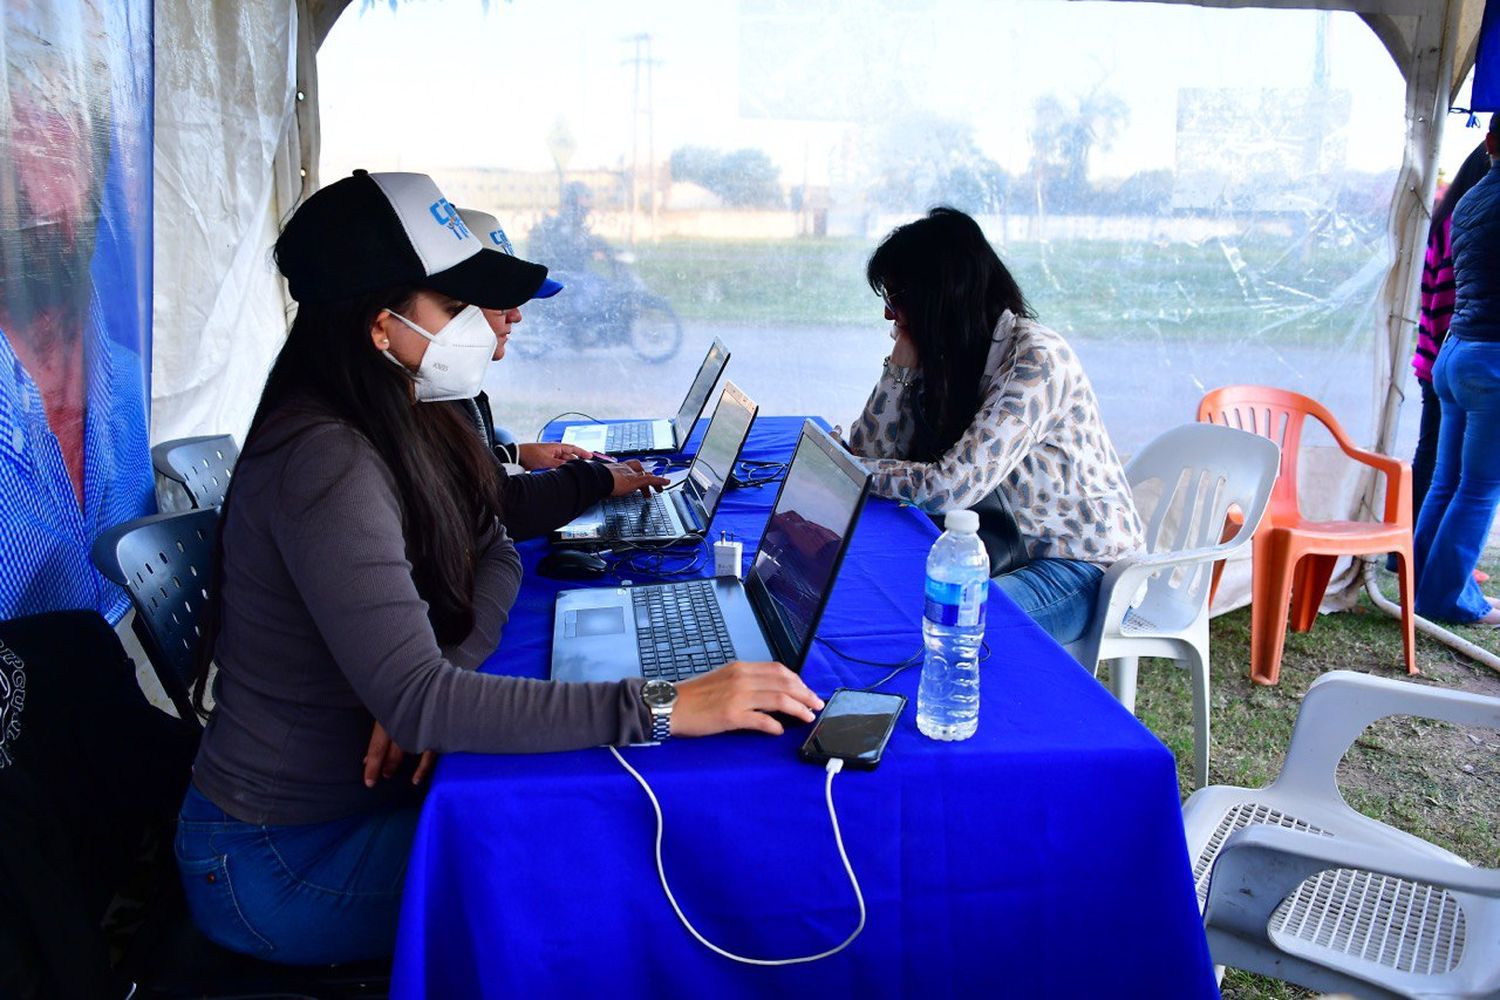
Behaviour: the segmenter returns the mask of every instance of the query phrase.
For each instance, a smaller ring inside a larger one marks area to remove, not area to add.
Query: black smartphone
[[[872,769],[877,766],[907,700],[904,696],[839,687],[830,697],[812,731],[800,749],[800,756],[805,760],[824,763],[831,758],[842,758],[850,768]]]

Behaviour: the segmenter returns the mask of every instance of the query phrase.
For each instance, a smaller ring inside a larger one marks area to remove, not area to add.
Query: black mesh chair
[[[90,555],[98,570],[128,591],[136,612],[133,625],[161,683],[183,719],[199,724],[189,698],[200,632],[199,620],[206,602],[219,510],[214,507],[136,519],[112,528],[97,537]],[[234,954],[208,941],[190,922],[174,869],[122,964],[140,986],[139,997],[315,998],[321,1000],[388,995],[390,960],[311,968],[281,966]]]
[[[213,435],[179,439],[160,443],[151,449],[155,472],[183,487],[195,508],[217,507],[223,502],[239,451],[231,435]]]
[[[200,617],[207,598],[207,587],[213,557],[218,508],[150,516],[120,524],[100,534],[91,550],[92,561],[103,575],[126,589],[136,612],[133,626],[161,684],[183,720],[196,720],[189,694],[196,663]]]

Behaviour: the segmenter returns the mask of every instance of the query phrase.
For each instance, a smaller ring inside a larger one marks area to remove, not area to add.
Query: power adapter
[[[714,563],[714,576],[740,579],[742,575],[742,567],[743,545],[741,541],[730,539],[727,532],[721,532],[721,538],[713,543]]]

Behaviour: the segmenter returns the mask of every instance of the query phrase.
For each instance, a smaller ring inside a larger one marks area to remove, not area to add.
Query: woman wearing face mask
[[[387,956],[393,948],[401,884],[419,806],[410,761],[400,780],[377,782],[361,765],[375,723],[407,750],[525,753],[640,742],[654,735],[695,736],[743,727],[780,732],[766,708],[808,719],[821,703],[793,674],[777,664],[734,664],[679,686],[669,716],[655,718],[642,699],[642,681],[568,685],[481,674],[473,669],[495,649],[520,582],[520,561],[503,527],[496,464],[448,400],[473,397],[496,343],[479,307],[511,308],[535,294],[546,274],[539,265],[483,251],[430,179],[422,175],[357,173],[314,194],[292,216],[276,245],[276,259],[300,308],[264,389],[220,517],[219,554],[203,621],[203,654],[196,696],[202,702],[210,654],[217,667],[214,697],[174,845],[188,901],[198,927],[222,946],[269,960],[301,965]]]
[[[605,457],[563,442],[499,444],[496,439],[487,393],[479,392],[474,398],[455,402],[501,464],[503,521],[509,535],[517,541],[541,536],[567,523],[605,497],[661,489],[671,481],[646,472],[640,462],[578,461]],[[515,257],[513,247],[496,217],[487,213],[460,207],[459,215],[470,232],[490,251]],[[507,309],[481,309],[495,338],[493,361],[503,360],[513,328],[522,321],[520,306]],[[533,298],[547,298],[564,290],[562,285],[547,278]]]
[[[1078,639],[1090,622],[1102,575],[1107,565],[1143,545],[1143,531],[1124,472],[1104,426],[1091,385],[1076,355],[1058,334],[1036,322],[1016,282],[969,216],[939,207],[924,218],[895,229],[876,250],[866,267],[869,285],[882,296],[895,343],[880,380],[849,436],[852,451],[869,458],[873,492],[937,512],[976,509],[997,584],[1061,644]]]

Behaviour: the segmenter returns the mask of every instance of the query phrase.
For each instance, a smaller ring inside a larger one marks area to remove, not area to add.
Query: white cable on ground
[[[655,856],[657,872],[663,889],[680,922],[699,943],[717,954],[737,962],[759,966],[782,966],[808,963],[832,956],[847,948],[863,931],[866,920],[866,909],[861,890],[845,849],[832,798],[833,777],[842,770],[844,762],[837,758],[830,758],[826,767],[825,795],[836,843],[841,860],[855,894],[859,910],[858,924],[847,938],[837,946],[814,955],[782,959],[760,959],[743,957],[732,953],[710,942],[690,923],[677,902],[668,884],[663,865],[662,846],[664,823],[661,807],[653,791],[641,774],[628,763],[615,747],[607,747],[618,762],[641,785],[652,805],[656,818]]]
[[[1500,672],[1500,657],[1429,620],[1414,614],[1416,630],[1433,638],[1460,653],[1495,670]],[[1399,620],[1402,615],[1401,607],[1384,596],[1378,585],[1377,557],[1364,559],[1363,577],[1367,593],[1375,606],[1388,615]]]

